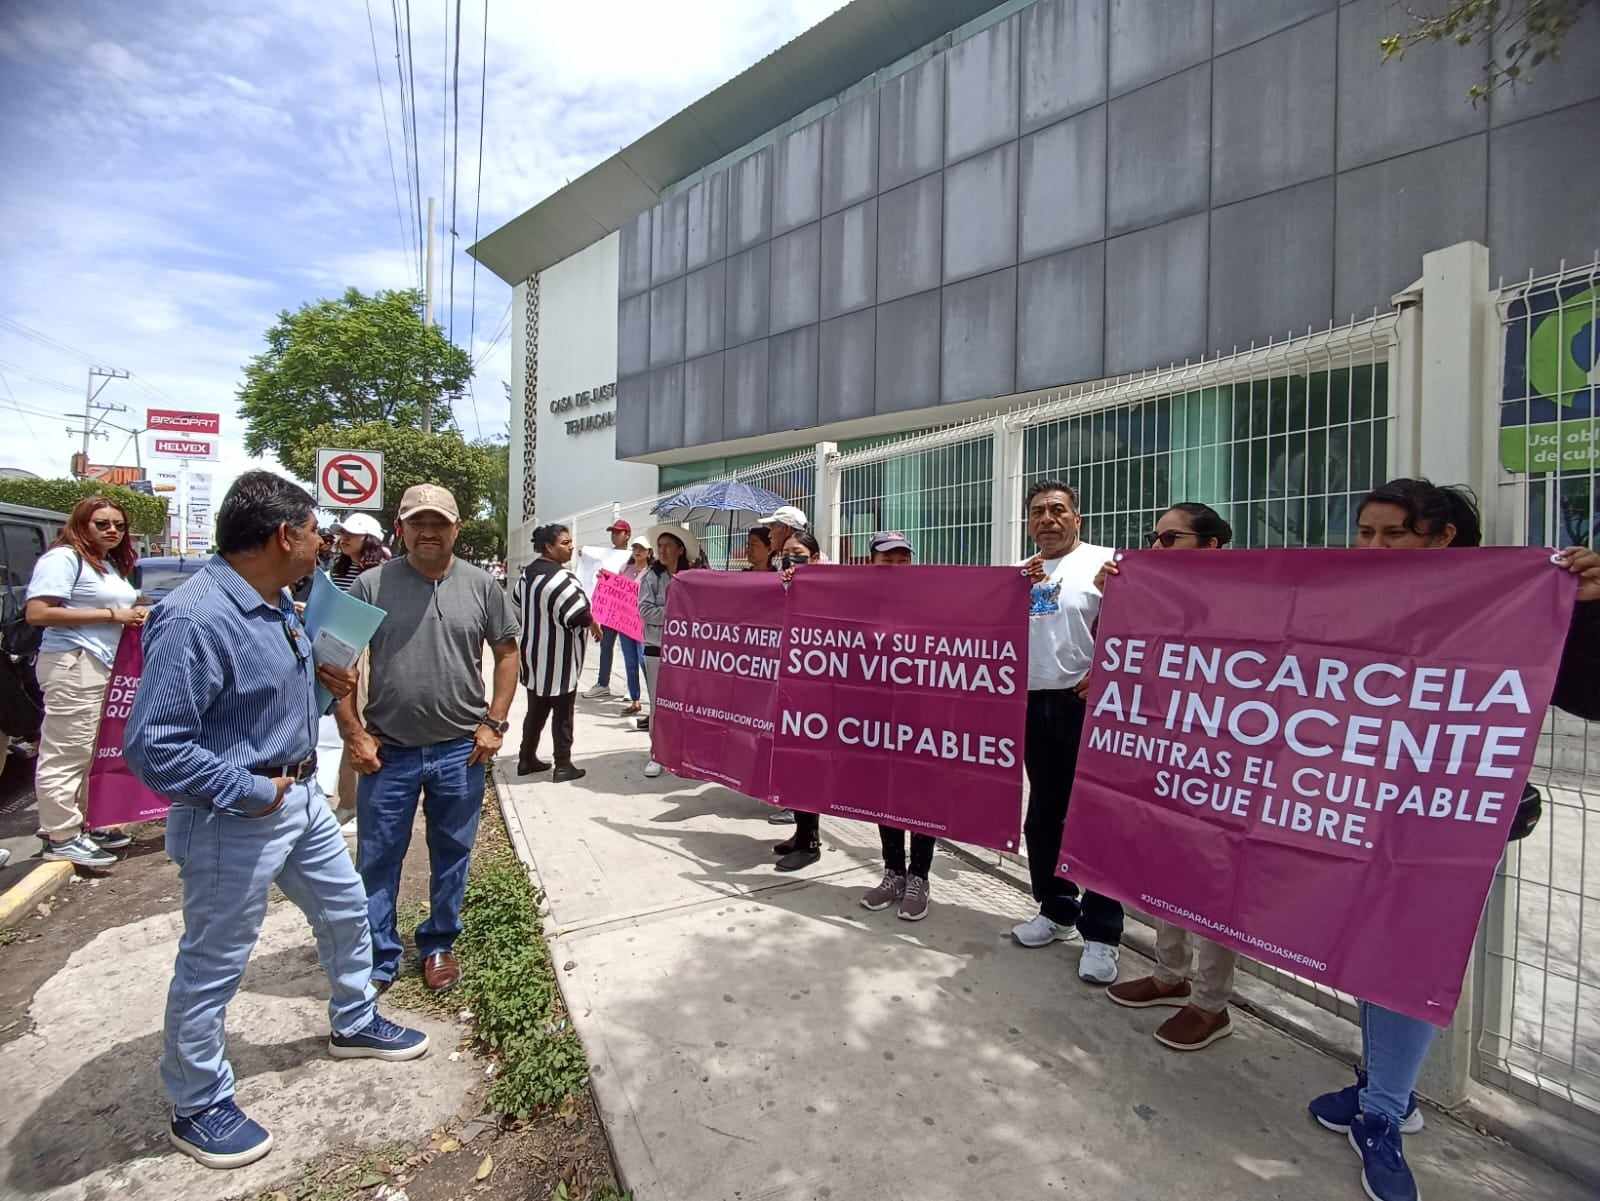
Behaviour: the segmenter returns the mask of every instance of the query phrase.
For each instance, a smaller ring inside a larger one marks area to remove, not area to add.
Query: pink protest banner
[[[677,774],[716,781],[775,804],[1012,850],[1018,845],[1027,665],[1027,583],[1015,569],[814,565],[800,569],[787,590],[776,573],[682,573],[670,592],[657,706],[652,717],[654,757]]]
[[[782,806],[882,824],[1004,850],[1017,850],[1028,665],[1028,583],[1015,568],[844,566],[819,565],[798,571],[789,590],[772,760],[772,800]]]
[[[603,627],[614,630],[637,642],[642,642],[644,637],[643,624],[638,608],[638,583],[636,579],[612,573],[603,569],[598,572],[591,607],[595,621]]]
[[[651,696],[652,757],[677,775],[718,782],[753,798],[768,799],[775,694],[785,601],[783,583],[776,573],[723,573],[695,569],[675,575],[669,594],[656,696]]]
[[[1127,555],[1107,589],[1059,874],[1267,963],[1441,1026],[1450,1022],[1488,888],[1518,804],[1551,692],[1575,595],[1575,581],[1534,549],[1465,549],[1421,552],[1279,551]]]
[[[170,802],[147,789],[128,769],[123,758],[124,731],[143,672],[142,634],[138,626],[129,626],[123,631],[105,696],[94,759],[90,769],[87,792],[87,823],[92,829],[164,818]]]

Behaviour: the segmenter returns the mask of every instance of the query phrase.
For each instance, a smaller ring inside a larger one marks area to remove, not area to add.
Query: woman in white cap
[[[674,577],[699,559],[701,549],[697,538],[685,525],[663,524],[652,528],[646,536],[655,546],[655,560],[640,578],[639,608],[644,628],[644,662],[652,712],[656,703],[661,644],[670,587]],[[648,779],[661,775],[662,767],[652,757],[645,767],[644,774]],[[650,729],[650,718],[641,718],[638,723],[641,730]]]
[[[374,518],[364,513],[357,513],[337,521],[333,527],[337,552],[329,569],[330,578],[341,591],[348,592],[355,579],[365,571],[382,565],[388,557],[382,545],[382,529]]]
[[[642,713],[640,681],[639,676],[643,654],[643,644],[618,632],[617,638],[624,662],[630,703],[623,711],[625,716],[633,716]],[[650,543],[644,536],[632,536],[629,547],[630,558],[623,566],[619,574],[642,585],[644,575],[651,565]]]

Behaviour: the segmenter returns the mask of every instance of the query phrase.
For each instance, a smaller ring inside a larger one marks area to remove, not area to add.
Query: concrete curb
[[[632,1134],[628,1152],[650,1162],[648,1147],[636,1131],[615,1131],[610,1116],[629,1112],[630,1108],[625,1092],[619,1085],[621,1074],[616,1071],[604,1046],[596,1047],[584,1042],[584,1050],[590,1062],[589,1087],[594,1096],[595,1108],[619,1186],[639,1197],[639,1183],[627,1169],[617,1141]],[[542,932],[553,951],[560,932],[554,927],[534,854],[521,820],[510,800],[510,784],[505,770],[498,761],[492,764],[497,804],[512,847],[532,883],[539,891]],[[563,1004],[569,1016],[577,1009],[587,1006],[587,999],[572,996],[575,981],[558,969],[554,973]],[[597,1064],[603,1068],[597,1075],[594,1070]]]
[[[74,869],[71,863],[57,861],[46,863],[30,872],[27,876],[0,895],[0,929],[10,928],[20,922],[36,905],[50,896],[73,876]]]

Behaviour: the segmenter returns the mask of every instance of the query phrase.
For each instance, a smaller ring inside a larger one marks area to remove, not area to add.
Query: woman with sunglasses
[[[1177,1051],[1198,1051],[1234,1032],[1226,1005],[1233,994],[1236,953],[1177,926],[1156,919],[1157,967],[1152,975],[1115,984],[1106,990],[1110,1001],[1129,1008],[1171,1007],[1179,1010],[1154,1031],[1155,1040]],[[1220,549],[1232,542],[1232,527],[1212,508],[1195,501],[1176,504],[1163,513],[1145,540],[1153,550]],[[1095,585],[1103,591],[1107,577],[1117,574],[1115,563],[1107,563]]]
[[[820,860],[820,818],[818,814],[794,810],[795,833],[792,837],[776,844],[772,849],[779,857],[775,867],[779,872],[794,872]],[[792,581],[796,568],[822,559],[820,545],[808,531],[792,531],[781,549],[781,556],[774,554],[774,563],[781,571],[785,586]]]
[[[1314,1098],[1308,1110],[1320,1125],[1345,1135],[1362,1158],[1364,1191],[1375,1201],[1416,1201],[1419,1192],[1404,1156],[1401,1135],[1422,1130],[1424,1122],[1414,1090],[1438,1027],[1364,1000],[1360,1002],[1363,1066],[1354,1085]],[[1481,523],[1474,501],[1462,490],[1438,486],[1421,479],[1395,479],[1366,494],[1357,510],[1357,547],[1365,549],[1429,549],[1473,547],[1481,545]],[[1559,555],[1560,566],[1579,577],[1578,599],[1552,703],[1584,718],[1600,718],[1572,684],[1576,673],[1597,657],[1593,634],[1600,597],[1600,555],[1583,548],[1570,548]],[[1531,821],[1513,826],[1513,837],[1520,837],[1532,828]]]
[[[123,628],[142,625],[149,610],[136,604],[138,593],[131,580],[137,555],[129,536],[128,514],[114,502],[103,497],[89,497],[77,502],[53,547],[37,561],[27,592],[26,621],[43,629],[37,673],[45,699],[45,714],[40,738],[35,787],[40,817],[38,834],[45,843],[43,859],[94,868],[110,867],[117,859],[108,852],[127,847],[132,839],[119,829],[86,830],[83,809],[89,770],[93,761],[103,703]]]

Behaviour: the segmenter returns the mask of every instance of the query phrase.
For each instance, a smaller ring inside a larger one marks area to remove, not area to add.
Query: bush
[[[24,479],[0,480],[0,502],[65,513],[69,513],[78,502],[88,496],[103,495],[113,500],[125,509],[134,532],[147,536],[163,536],[168,528],[167,502],[165,498],[147,496],[122,487],[91,480],[58,479],[54,480]]]

